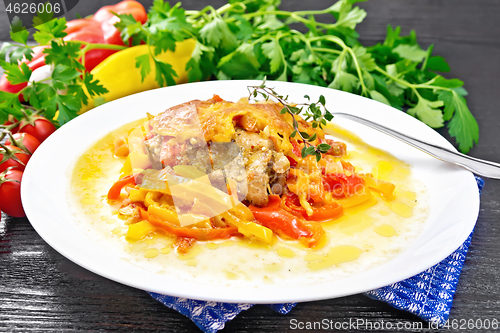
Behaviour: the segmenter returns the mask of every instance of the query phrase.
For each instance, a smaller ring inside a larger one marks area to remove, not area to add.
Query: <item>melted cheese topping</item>
[[[154,118],[151,122],[155,132],[161,135],[175,137],[180,142],[195,138],[203,138],[207,142],[230,142],[236,138],[235,122],[239,122],[247,131],[261,133],[272,140],[277,151],[287,153],[291,150],[291,145],[288,139],[293,130],[291,117],[279,115],[283,105],[274,103],[265,103],[249,104],[245,98],[235,103],[226,101],[217,102],[212,100],[204,101],[195,100],[172,107]]]

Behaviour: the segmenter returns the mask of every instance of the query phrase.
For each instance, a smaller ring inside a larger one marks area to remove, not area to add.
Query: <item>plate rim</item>
[[[37,219],[30,197],[33,182],[32,177],[36,176],[35,163],[31,163],[27,166],[21,188],[21,195],[29,221],[40,236],[54,249],[73,262],[99,275],[126,285],[136,288],[159,293],[165,293],[164,289],[153,286],[146,288],[140,287],[135,283],[131,283],[125,279],[121,279],[112,274],[107,274],[84,262],[67,253],[54,236],[47,233],[42,222]],[[149,94],[155,95],[168,90],[195,90],[197,85],[223,86],[228,84],[233,85],[236,80],[231,81],[218,81],[200,82],[156,89],[128,96],[105,104],[89,111],[63,126],[44,142],[31,158],[36,161],[40,160],[44,151],[57,144],[57,140],[78,123],[97,117],[106,108],[110,108],[110,105],[124,103]],[[334,298],[375,289],[402,280],[401,274],[394,274],[392,278],[386,280],[391,282],[380,285],[372,285],[368,288],[359,288],[354,292],[348,289],[344,292],[338,292],[333,296],[328,294],[323,297],[297,297],[289,296],[273,299],[273,303],[307,301]],[[202,295],[192,295],[183,291],[171,290],[168,294],[174,296],[191,298],[210,301],[233,302],[270,303],[261,297],[251,297],[245,299],[212,295],[207,297]],[[383,104],[366,98],[337,90],[297,83],[269,81],[267,82],[272,84],[296,86],[305,86],[310,89],[327,90],[333,94],[345,94],[346,98],[361,99],[365,102]],[[472,201],[472,206],[470,218],[473,222],[468,222],[470,229],[466,236],[464,231],[459,238],[455,239],[456,249],[467,239],[468,235],[472,232],[479,213],[479,194],[476,199]],[[456,150],[451,143],[433,131],[434,135],[432,142]],[[413,121],[421,125],[425,125],[407,114],[385,105],[384,108],[390,108],[392,112],[396,111],[402,115],[408,117],[407,121]],[[262,81],[254,80],[237,80],[242,86],[253,85],[259,85]],[[405,270],[405,279],[423,271],[419,268]],[[451,254],[449,253],[435,258],[429,267],[433,266]],[[467,171],[469,182],[476,182],[473,174]],[[120,125],[108,131],[116,129]],[[331,283],[329,280],[326,284]]]

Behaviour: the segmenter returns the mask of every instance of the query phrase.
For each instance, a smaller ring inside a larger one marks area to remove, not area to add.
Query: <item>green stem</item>
[[[351,56],[355,64],[357,73],[359,77],[361,86],[362,88],[362,95],[365,94],[365,96],[369,97],[368,92],[368,90],[364,82],[363,74],[361,70],[361,68],[359,64],[356,56],[352,48],[348,47],[347,49]]]
[[[319,36],[310,39],[310,42],[317,41],[326,40],[334,43],[338,45],[343,49],[339,57],[344,55],[344,52],[348,52],[351,56],[354,62],[359,79],[360,84],[362,89],[362,95],[368,96],[368,90],[365,84],[362,72],[359,63],[355,54],[353,50],[345,44],[343,40],[336,36]],[[343,59],[342,57],[339,62],[339,69]]]
[[[128,48],[127,46],[111,44],[97,43],[92,43],[80,41],[77,42],[86,45],[82,50],[81,52],[87,52],[94,49],[103,49],[118,50],[122,50]]]
[[[332,53],[337,54],[341,54],[342,52],[343,51],[332,49],[316,47],[312,47],[313,50],[319,52]]]
[[[435,79],[435,78],[425,83],[421,84],[412,84],[405,80],[397,77],[393,76],[378,66],[374,69],[377,71],[390,79],[415,91],[415,89],[432,89],[450,91],[454,91],[450,88],[446,87],[436,86],[430,85]]]

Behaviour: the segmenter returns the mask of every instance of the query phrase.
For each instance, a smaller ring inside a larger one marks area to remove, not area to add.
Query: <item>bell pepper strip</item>
[[[371,174],[365,174],[364,173],[363,178],[365,181],[367,186],[381,193],[384,198],[389,200],[393,197],[395,189],[395,185],[392,183],[381,180],[376,178]]]
[[[250,209],[258,222],[262,225],[272,230],[280,236],[298,240],[308,247],[313,247],[319,244],[324,235],[324,231],[319,223],[309,222],[290,213],[280,207],[281,198],[276,195],[269,195],[269,204],[265,207],[257,207],[253,205],[249,206]]]
[[[167,232],[167,233],[181,237],[185,237],[203,241],[208,240],[222,239],[226,239],[235,236],[242,236],[238,231],[238,227],[214,228],[196,228],[180,227],[152,215],[143,209],[139,207],[141,219],[146,220],[154,226]]]
[[[357,174],[351,174],[348,176],[343,173],[330,173],[323,175],[323,182],[325,190],[329,191],[332,195],[334,197],[338,199],[343,198],[349,197],[359,192],[364,190],[365,186],[365,180]]]
[[[365,190],[363,191],[358,192],[349,197],[341,199],[338,199],[337,202],[345,208],[349,208],[363,203],[369,200],[372,196],[371,192],[370,192],[369,188],[365,188]]]
[[[121,191],[125,186],[130,185],[136,185],[135,175],[129,175],[119,179],[118,181],[114,183],[112,187],[109,189],[108,194],[107,196],[109,200],[118,200],[120,196]]]
[[[282,197],[282,206],[289,210],[293,214],[303,218],[309,221],[322,221],[331,220],[340,216],[343,214],[343,206],[335,202],[330,204],[324,205],[320,207],[312,207],[313,213],[311,216],[307,215],[306,210],[300,205],[300,201],[297,195],[291,192],[289,192]]]
[[[226,222],[233,226],[237,227],[239,232],[248,238],[252,239],[253,238],[268,244],[272,244],[273,238],[273,232],[268,228],[252,221],[241,219],[232,214],[228,212],[224,212],[221,216],[223,217]],[[253,215],[252,218],[253,221]]]

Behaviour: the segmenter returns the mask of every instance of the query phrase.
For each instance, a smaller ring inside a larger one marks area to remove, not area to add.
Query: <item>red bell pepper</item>
[[[136,185],[135,176],[137,176],[133,174],[133,175],[124,176],[116,182],[113,185],[109,190],[108,192],[108,196],[107,196],[109,200],[118,200],[120,196],[121,191],[125,186],[130,185]]]
[[[343,206],[337,203],[328,204],[318,208],[313,207],[313,214],[310,216],[307,215],[305,208],[301,206],[300,201],[298,197],[295,193],[289,192],[283,197],[284,205],[289,208],[292,213],[307,220],[316,221],[321,221],[330,220],[340,216],[343,212]]]
[[[349,197],[359,192],[364,190],[365,184],[365,180],[361,177],[356,174],[352,174],[348,176],[342,173],[330,173],[323,176],[324,181],[323,181],[325,189],[331,192],[332,196],[339,199]]]
[[[308,247],[313,247],[319,244],[324,235],[324,231],[320,224],[315,222],[309,222],[290,213],[280,207],[281,198],[276,195],[269,195],[269,204],[265,207],[258,207],[251,205],[249,207],[257,221],[262,225],[271,229],[279,235],[298,240]]]
[[[100,9],[90,18],[78,19],[67,22],[67,27],[65,31],[67,34],[63,40],[70,41],[76,40],[91,43],[124,45],[118,29],[114,25],[120,20],[112,13],[123,14],[131,14],[138,22],[145,23],[147,19],[147,14],[144,8],[139,2],[131,0],[127,0],[111,6],[105,6]],[[118,50],[100,49],[94,49],[89,51],[85,55],[85,65],[86,71],[90,71],[106,58]],[[30,61],[24,60],[32,71],[44,65],[45,65],[45,55],[43,51],[47,46],[34,47],[33,59]],[[13,93],[17,93],[25,87],[26,83],[15,85],[11,85],[3,74],[0,80],[0,90]]]

